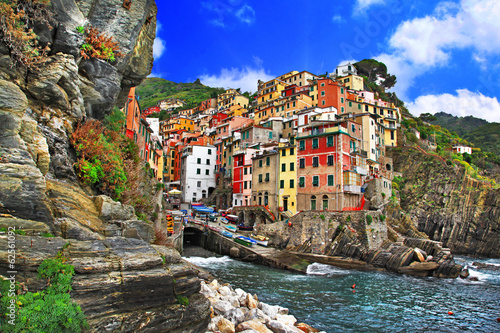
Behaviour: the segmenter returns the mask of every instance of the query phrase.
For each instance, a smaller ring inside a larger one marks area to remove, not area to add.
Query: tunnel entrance
[[[188,227],[187,226],[184,230],[183,248],[194,246],[196,246],[203,247],[205,242],[205,236],[204,232],[196,228]]]

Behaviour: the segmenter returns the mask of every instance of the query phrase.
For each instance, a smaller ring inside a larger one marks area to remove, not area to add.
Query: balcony
[[[364,157],[367,157],[367,151],[358,149],[354,149],[350,151],[351,156],[352,155],[356,155],[356,154],[360,155]]]
[[[385,119],[392,120],[397,120],[396,116],[393,114],[387,114],[385,117]]]
[[[361,175],[367,176],[368,172],[367,168],[358,166],[354,166],[353,169],[355,172]]]
[[[341,127],[335,126],[336,127],[323,128],[319,128],[312,131],[308,131],[302,132],[297,134],[297,137],[302,137],[313,136],[322,134],[327,133],[341,133],[348,134],[347,130]]]
[[[355,193],[361,193],[361,186],[355,185],[344,185],[344,192]]]

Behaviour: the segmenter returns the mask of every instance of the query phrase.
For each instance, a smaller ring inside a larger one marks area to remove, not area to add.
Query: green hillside
[[[192,83],[177,83],[159,78],[148,78],[136,87],[136,93],[140,98],[140,103],[142,108],[156,106],[159,101],[169,98],[176,98],[184,100],[187,102],[186,108],[191,108],[199,105],[203,101],[216,96],[224,91],[224,88],[214,88],[205,86],[198,80]]]
[[[475,147],[479,148],[485,152],[490,152],[500,156],[500,123],[489,123],[488,121],[471,116],[463,117],[458,117],[442,112],[434,114],[435,119],[429,119],[429,122],[434,125],[438,125],[445,128],[451,132],[456,132],[461,137],[471,143]]]

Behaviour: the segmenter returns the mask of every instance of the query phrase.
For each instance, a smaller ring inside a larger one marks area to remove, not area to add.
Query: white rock
[[[289,313],[289,309],[287,308],[279,307],[278,314],[284,315],[288,315]]]
[[[258,320],[262,322],[266,322],[272,319],[268,316],[261,310],[257,308],[254,308],[249,310],[245,315],[244,321],[247,321]]]
[[[292,315],[282,315],[278,314],[276,318],[276,320],[277,320],[287,325],[289,325],[294,326],[294,325],[297,321],[297,319]]]
[[[235,308],[226,313],[225,318],[229,320],[236,326],[245,320],[245,315],[241,308]]]
[[[208,331],[211,332],[217,332],[218,330],[218,325],[219,321],[223,319],[223,317],[221,316],[216,316],[212,318],[207,328]]]
[[[224,318],[222,318],[218,323],[217,328],[218,326],[218,331],[220,331],[220,333],[235,333],[235,328],[234,324],[230,321]]]
[[[275,320],[279,312],[280,308],[279,306],[274,306],[266,304],[261,302],[259,305],[259,308],[267,315],[273,320]]]
[[[299,329],[292,325],[288,325],[282,322],[276,320],[272,320],[268,322],[267,323],[267,327],[273,331],[275,333],[303,333],[303,331]]]
[[[232,294],[231,289],[227,286],[223,286],[219,288],[218,292],[223,296],[228,296]]]
[[[214,304],[213,305],[214,310],[217,315],[221,315],[224,316],[230,311],[234,308],[229,302],[225,301],[219,301]]]
[[[248,307],[249,309],[253,309],[258,307],[258,301],[256,301],[254,297],[250,294],[247,294],[245,299],[244,306]]]
[[[217,293],[211,288],[208,285],[203,282],[202,282],[201,286],[200,291],[201,294],[208,298],[215,298],[217,297]]]
[[[229,295],[227,296],[222,296],[221,299],[222,301],[226,301],[230,303],[233,307],[238,308],[240,307],[240,302],[237,296]]]

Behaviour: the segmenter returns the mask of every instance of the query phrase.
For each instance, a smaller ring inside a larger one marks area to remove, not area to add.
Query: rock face
[[[157,7],[154,0],[133,0],[130,7],[117,0],[50,0],[50,7],[54,14],[52,29],[37,24],[34,28],[42,47],[49,46],[51,50],[37,65],[29,70],[14,67],[8,48],[0,42],[0,158],[0,227],[5,228],[13,226],[26,232],[26,236],[16,235],[16,269],[24,273],[17,276],[30,292],[45,287],[45,282],[36,278],[37,268],[45,258],[54,258],[60,251],[75,268],[72,297],[80,305],[87,316],[92,332],[203,332],[210,321],[209,303],[199,292],[200,287],[199,272],[190,265],[181,261],[177,252],[148,245],[154,238],[153,224],[136,219],[133,208],[116,202],[105,196],[96,196],[87,188],[78,183],[73,166],[77,158],[69,143],[69,139],[77,123],[88,118],[103,119],[115,105],[123,105],[130,87],[138,85],[152,71],[152,48],[155,36]],[[94,58],[84,59],[79,51],[86,35],[77,31],[77,27],[94,28],[117,42],[122,56],[111,62]],[[7,239],[0,234],[0,268],[7,272]],[[190,304],[180,305],[177,296],[186,297]],[[59,236],[47,238],[37,235],[50,234]]]
[[[462,167],[455,165],[448,165],[439,159],[408,147],[392,149],[395,169],[405,174],[403,181],[400,185],[401,207],[418,226],[418,230],[424,232],[433,240],[442,242],[443,246],[450,248],[453,253],[496,258],[500,257],[500,193],[500,189],[492,189],[490,183],[471,178]]]
[[[79,241],[55,238],[16,236],[17,257],[21,258],[16,264],[16,268],[24,273],[17,276],[20,283],[24,283],[31,292],[44,287],[46,282],[36,279],[36,271],[41,262],[48,257],[54,257],[60,251],[75,268],[76,274],[73,279],[72,299],[79,303],[86,315],[92,332],[116,331],[125,332],[202,332],[209,322],[209,301],[199,293],[200,283],[196,271],[189,269],[189,264],[184,262],[174,250],[162,249],[173,253],[162,257],[156,249],[144,241],[119,237],[111,237],[104,240],[86,241]],[[0,268],[7,272],[7,252],[0,252]],[[187,297],[189,305],[179,305],[177,296]],[[0,246],[7,249],[7,236],[0,236]]]

